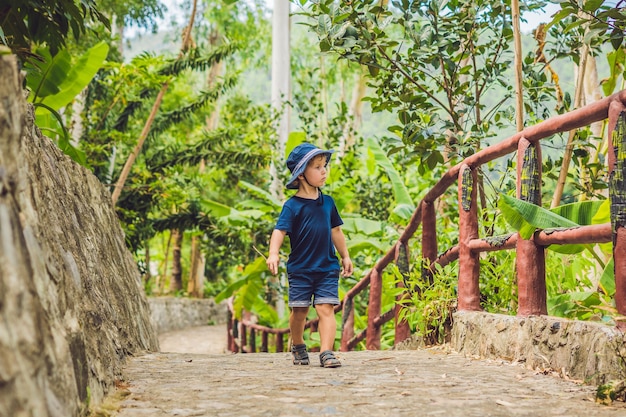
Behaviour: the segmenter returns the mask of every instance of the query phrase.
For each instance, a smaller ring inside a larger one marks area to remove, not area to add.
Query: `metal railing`
[[[614,297],[618,314],[626,317],[626,89],[611,96],[565,114],[557,116],[523,130],[501,142],[485,148],[448,170],[420,201],[407,226],[396,243],[355,286],[348,291],[335,312],[342,311],[342,334],[340,350],[352,350],[361,340],[366,339],[366,349],[380,349],[381,325],[395,318],[395,344],[410,336],[408,324],[399,319],[401,305],[397,304],[392,310],[381,312],[382,272],[393,262],[403,274],[409,271],[408,244],[421,224],[421,257],[432,266],[436,264],[444,266],[455,260],[459,260],[457,307],[458,311],[480,311],[479,275],[480,271],[480,252],[515,249],[518,293],[518,316],[547,315],[545,267],[545,248],[550,245],[602,243],[613,242],[613,254],[616,292]],[[484,164],[517,151],[517,198],[541,206],[541,140],[562,132],[568,132],[608,118],[608,137],[611,142],[608,150],[609,196],[611,200],[611,223],[550,231],[537,230],[530,239],[522,239],[517,232],[497,241],[480,238],[478,232],[477,171]],[[276,351],[283,351],[289,329],[274,329],[252,323],[249,318],[240,320],[235,319],[231,316],[228,334],[230,351],[256,352],[256,335],[261,333],[262,345],[260,351],[268,350],[268,335],[274,335]],[[435,202],[456,182],[459,206],[459,236],[457,245],[438,255]],[[367,328],[355,334],[353,301],[356,296],[368,287],[369,292]],[[306,323],[306,329],[316,330],[317,319]],[[626,323],[618,321],[618,328],[626,328]]]

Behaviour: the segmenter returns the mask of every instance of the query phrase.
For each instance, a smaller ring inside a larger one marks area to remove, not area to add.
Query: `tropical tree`
[[[68,36],[72,35],[77,39],[87,32],[90,22],[99,22],[110,28],[109,20],[99,11],[94,0],[84,0],[80,2],[73,0],[56,0],[44,3],[34,0],[26,0],[18,2],[10,2],[0,7],[0,41],[11,49],[22,61],[26,61],[35,56],[33,48],[38,45],[46,44],[52,57],[66,45]]]

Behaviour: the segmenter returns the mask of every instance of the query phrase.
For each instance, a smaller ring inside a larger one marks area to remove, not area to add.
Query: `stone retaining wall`
[[[153,326],[159,334],[169,331],[182,329],[188,327],[216,324],[224,324],[227,320],[227,309],[226,302],[217,305],[213,299],[195,299],[176,297],[148,297],[151,310],[151,317]]]
[[[158,340],[150,321],[150,312],[137,266],[128,248],[108,191],[89,170],[75,163],[34,125],[34,108],[25,102],[15,55],[0,54],[0,416],[45,417],[74,417],[87,415],[89,406],[99,403],[122,377],[122,366],[128,356],[138,352],[158,350]]]
[[[560,375],[591,384],[602,384],[612,380],[624,380],[626,376],[626,351],[624,334],[613,327],[598,323],[575,321],[546,316],[515,317],[481,312],[456,312],[454,316],[451,345],[453,349],[468,356],[477,356],[481,358],[499,358],[515,362],[520,362],[532,369],[544,369],[557,371]]]

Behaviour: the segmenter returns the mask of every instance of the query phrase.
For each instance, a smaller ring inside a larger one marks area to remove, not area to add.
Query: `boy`
[[[328,163],[333,151],[322,150],[308,143],[304,143],[294,148],[287,158],[287,166],[292,174],[286,185],[290,189],[298,189],[297,193],[285,202],[271,238],[267,266],[272,274],[277,275],[279,260],[279,250],[287,233],[290,237],[291,252],[287,264],[289,288],[289,306],[291,310],[289,321],[292,340],[293,365],[309,365],[309,359],[303,337],[305,323],[312,298],[319,320],[318,330],[320,335],[320,366],[330,368],[338,367],[342,365],[333,352],[336,329],[334,306],[339,304],[338,285],[340,266],[335,252],[335,248],[341,257],[342,276],[348,277],[353,273],[353,265],[348,252],[344,235],[340,227],[343,223],[333,199],[329,196],[324,196],[320,189],[327,181]]]

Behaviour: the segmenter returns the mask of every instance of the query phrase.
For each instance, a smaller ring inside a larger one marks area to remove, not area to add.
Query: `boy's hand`
[[[279,256],[275,254],[270,254],[266,260],[266,265],[267,263],[268,268],[273,275],[276,275],[278,272],[279,260],[280,262]]]
[[[342,261],[342,276],[344,277],[348,277],[352,275],[353,271],[353,264],[350,258],[348,257],[344,257],[346,258],[342,258],[341,263]]]

